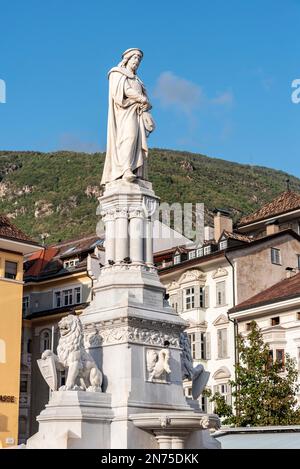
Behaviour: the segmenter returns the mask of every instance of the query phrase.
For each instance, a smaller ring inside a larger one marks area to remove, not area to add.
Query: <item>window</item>
[[[72,305],[73,303],[73,290],[71,289],[66,289],[68,290],[63,290],[63,305],[65,306]]]
[[[57,292],[55,292],[55,302],[54,307],[58,307],[57,308],[61,307],[61,292],[59,291]]]
[[[204,308],[205,306],[205,288],[201,286],[200,285],[199,292],[199,306],[200,308]]]
[[[192,358],[197,360],[201,359],[205,361],[207,352],[206,333],[204,332],[197,332],[195,333],[188,334],[189,336],[190,343],[191,347],[191,352]]]
[[[5,278],[12,279],[16,279],[17,275],[17,270],[18,264],[15,262],[5,261]]]
[[[68,306],[81,303],[82,299],[82,291],[81,286],[77,287],[76,287],[63,290],[57,291],[54,292],[54,307],[57,308],[65,306]]]
[[[195,306],[195,296],[194,287],[191,287],[184,290],[185,302],[184,301],[185,306],[185,310],[189,310],[194,308]]]
[[[207,398],[201,395],[199,398],[200,409],[204,412],[207,412]]]
[[[180,255],[176,255],[175,257],[174,255],[174,265],[179,264],[181,260],[181,256]]]
[[[275,317],[271,318],[271,326],[279,325],[280,323],[280,317]]]
[[[203,256],[203,248],[198,248],[196,251],[196,256],[199,257]]]
[[[204,255],[207,255],[211,253],[211,246],[209,245],[210,246],[205,246],[204,249]]]
[[[201,359],[206,359],[206,343],[205,334],[206,333],[202,332],[200,334],[200,355]]]
[[[223,282],[217,282],[216,285],[216,305],[218,306],[222,306],[226,304],[225,289],[225,281],[221,281]]]
[[[251,329],[251,322],[247,322],[249,323],[246,323],[246,331],[250,331]]]
[[[222,241],[219,243],[219,249],[222,250],[227,249],[228,241],[226,240]]]
[[[192,398],[192,389],[193,388],[189,387],[187,388],[186,389],[186,395],[188,398]]]
[[[271,262],[274,264],[280,265],[281,263],[280,249],[272,248],[271,249]]]
[[[227,358],[227,329],[220,329],[217,331],[218,347],[218,357],[219,359],[223,358]]]
[[[196,334],[194,333],[190,334],[188,334],[190,342],[191,348],[191,354],[193,359],[197,358],[196,357]]]
[[[27,314],[25,313],[29,312],[29,296],[25,296],[24,298],[23,296],[22,305],[22,310],[23,314]]]
[[[79,263],[79,259],[78,258],[74,259],[68,260],[64,262],[64,268],[66,269],[74,267]]]
[[[297,267],[300,271],[300,255],[297,255]]]
[[[60,386],[58,387],[64,386],[66,383],[66,371],[64,370],[65,371],[61,371],[59,375]]]
[[[218,392],[219,393],[224,397],[225,401],[227,404],[231,404],[230,388],[228,383],[221,383],[219,384],[214,386],[214,393]]]
[[[282,367],[284,366],[284,349],[276,349],[276,363]]]
[[[189,259],[192,259],[196,257],[196,251],[194,250],[192,251],[190,251],[189,254]]]
[[[46,350],[50,350],[51,346],[51,338],[50,331],[46,330],[42,332],[40,338],[40,349],[41,353]]]
[[[297,320],[300,320],[300,312],[295,313],[297,314]]]

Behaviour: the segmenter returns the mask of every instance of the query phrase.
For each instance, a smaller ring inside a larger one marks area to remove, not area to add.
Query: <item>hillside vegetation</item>
[[[41,235],[46,234],[48,243],[95,232],[97,220],[96,211],[98,203],[97,199],[101,194],[100,182],[105,155],[101,153],[89,154],[63,151],[54,153],[22,152],[10,152],[0,151],[0,212],[9,216],[16,225],[37,241],[41,241]],[[162,202],[196,203],[201,202],[205,203],[207,221],[211,221],[211,212],[215,207],[230,209],[236,222],[241,216],[255,210],[286,189],[286,178],[290,178],[290,185],[293,190],[300,191],[300,180],[283,172],[262,167],[238,164],[198,154],[160,149],[151,149],[149,155],[149,178],[152,182],[156,194],[160,197]]]

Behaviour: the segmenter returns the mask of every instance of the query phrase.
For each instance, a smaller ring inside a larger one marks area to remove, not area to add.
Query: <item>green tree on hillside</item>
[[[233,406],[229,406],[225,401],[224,397],[218,393],[212,396],[209,392],[210,399],[215,405],[215,411],[222,419],[224,424],[233,424],[237,426],[287,425],[300,423],[300,409],[296,407],[297,402],[296,395],[298,388],[297,380],[298,374],[295,361],[287,355],[283,361],[274,361],[268,344],[264,343],[262,334],[256,323],[252,321],[249,334],[246,338],[238,335],[239,362],[236,366],[236,378],[228,383],[232,386]]]

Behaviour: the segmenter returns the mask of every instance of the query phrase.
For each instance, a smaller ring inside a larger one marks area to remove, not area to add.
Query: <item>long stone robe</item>
[[[146,138],[146,130],[143,121],[140,100],[142,96],[147,96],[146,91],[140,79],[125,68],[115,67],[109,71],[109,101],[106,158],[101,183],[102,185],[122,177],[127,169],[136,170],[135,173],[139,176],[144,177],[145,160],[148,154],[148,148]]]

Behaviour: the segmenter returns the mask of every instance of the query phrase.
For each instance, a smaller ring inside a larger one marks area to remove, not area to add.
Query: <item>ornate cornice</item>
[[[162,347],[164,346],[165,340],[169,342],[171,348],[179,348],[179,335],[182,330],[183,326],[159,321],[155,321],[137,318],[119,318],[115,320],[109,320],[92,324],[88,324],[84,325],[85,346],[88,348],[123,343],[132,343]]]

